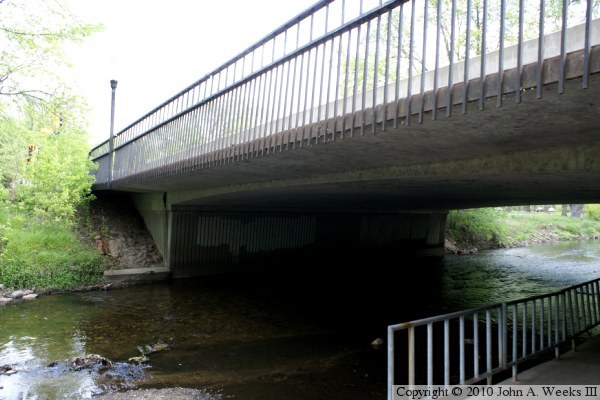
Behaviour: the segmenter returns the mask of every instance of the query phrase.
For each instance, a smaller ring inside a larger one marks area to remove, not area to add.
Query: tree
[[[75,205],[89,194],[92,181],[89,172],[93,167],[87,156],[87,134],[83,128],[85,121],[83,114],[82,101],[72,94],[59,75],[66,61],[62,49],[68,43],[79,42],[102,27],[96,25],[84,24],[76,18],[57,0],[39,0],[34,5],[16,0],[0,0],[0,182],[2,186],[2,195],[18,202],[35,214],[43,218],[67,218],[73,214]]]
[[[50,110],[46,105],[64,102],[68,108],[69,95],[67,87],[56,72],[65,62],[62,49],[66,43],[80,42],[92,33],[101,29],[100,25],[84,24],[71,15],[58,0],[39,0],[34,5],[16,0],[2,0],[0,4],[0,70],[0,112],[7,113],[23,112],[26,105],[28,112],[47,114]]]
[[[411,15],[413,2],[408,2],[375,20],[371,21],[369,25],[361,27],[358,51],[356,46],[358,30],[353,31],[350,56],[346,54],[341,57],[342,65],[342,76],[348,76],[346,86],[351,94],[355,88],[357,92],[372,89],[375,84],[382,85],[385,78],[386,62],[389,61],[389,82],[395,81],[398,73],[401,80],[409,76],[409,63],[414,77],[435,67],[435,53],[430,50],[436,46],[438,2],[440,11],[440,35],[439,66],[463,60],[467,57],[466,46],[468,39],[469,45],[469,57],[479,56],[484,51],[491,52],[499,49],[501,44],[501,2],[497,0],[456,0],[453,11],[452,0],[431,0],[419,1],[415,0],[415,16]],[[519,37],[519,2],[505,0],[505,13],[502,45],[506,47],[517,44]],[[524,0],[523,27],[523,40],[538,38],[540,17],[539,19],[540,0]],[[562,21],[562,0],[545,0],[544,33],[560,30]],[[585,0],[568,0],[567,27],[582,23],[585,18]],[[593,0],[592,18],[597,18],[600,14],[600,0]],[[484,50],[482,40],[484,24],[484,4],[487,1],[487,12],[485,16],[486,38]],[[424,34],[424,25],[427,29],[427,52],[423,54],[422,38]],[[381,54],[376,66],[374,53],[377,46]],[[414,36],[411,49],[411,21],[414,22]],[[390,53],[387,57],[388,30],[390,34]],[[338,94],[342,96],[345,85],[342,84]],[[427,20],[425,25],[425,5],[427,9]],[[454,14],[454,31],[451,27]],[[368,46],[369,56],[365,55]]]
[[[583,216],[583,212],[584,206],[583,204],[570,204],[571,213],[571,217],[576,218],[580,218]]]

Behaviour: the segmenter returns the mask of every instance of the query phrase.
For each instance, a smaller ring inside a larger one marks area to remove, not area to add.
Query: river
[[[600,241],[585,241],[537,245],[525,248],[493,250],[466,256],[446,256],[441,266],[432,268],[411,263],[392,262],[378,269],[368,266],[353,272],[355,279],[326,279],[314,271],[307,277],[282,272],[268,276],[243,275],[181,280],[122,289],[42,296],[36,300],[0,306],[0,400],[24,400],[87,399],[103,393],[138,388],[190,387],[205,390],[207,399],[303,399],[383,399],[385,395],[386,350],[370,345],[375,338],[385,338],[387,324],[449,311],[544,293],[600,277]],[[78,369],[67,361],[88,354],[97,354],[113,362],[110,368]],[[10,366],[11,374],[1,374],[2,367]],[[142,357],[144,352],[147,361],[137,362],[131,357]]]

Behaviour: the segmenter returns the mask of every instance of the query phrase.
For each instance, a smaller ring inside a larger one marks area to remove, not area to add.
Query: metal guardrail
[[[536,84],[538,98],[542,96],[543,76],[543,60],[550,56],[545,39],[549,30],[558,29],[560,37],[559,93],[564,90],[566,56],[569,51],[568,28],[581,23],[585,27],[577,49],[583,49],[584,64],[582,87],[587,87],[590,73],[589,66],[593,18],[600,10],[592,5],[599,0],[586,0],[576,4],[563,0],[558,21],[543,0],[322,0],[223,65],[180,92],[115,135],[114,140],[114,162],[107,162],[110,145],[108,140],[90,151],[91,158],[100,163],[95,183],[106,183],[109,176],[103,169],[112,168],[114,180],[153,178],[186,170],[194,170],[312,144],[351,137],[358,129],[361,134],[422,121],[426,111],[430,110],[432,120],[442,111],[449,117],[455,104],[462,104],[462,113],[467,111],[471,80],[477,78],[479,109],[483,108],[486,98],[496,97],[498,106],[502,104],[508,85],[514,91],[515,101],[520,102],[523,66],[531,52],[537,65]],[[510,82],[503,81],[504,72],[510,69],[518,70]],[[425,104],[425,92],[433,92],[433,104]],[[485,78],[491,74],[501,76],[492,83]],[[460,87],[460,96],[448,88]],[[513,55],[508,55],[510,46],[514,47]]]
[[[471,309],[389,326],[388,331],[388,399],[393,400],[392,386],[396,384],[421,385],[437,385],[472,384],[484,381],[489,385],[494,375],[512,369],[513,381],[517,379],[519,364],[544,352],[553,351],[558,359],[560,346],[570,341],[575,350],[575,338],[600,324],[600,279],[595,279],[553,293]],[[406,362],[406,368],[401,371],[396,367],[398,358]],[[397,346],[399,340],[405,341],[406,347]]]

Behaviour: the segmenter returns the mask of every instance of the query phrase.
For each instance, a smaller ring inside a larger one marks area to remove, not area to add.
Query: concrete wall
[[[286,268],[317,263],[326,268],[332,268],[358,259],[372,261],[385,259],[384,255],[394,255],[399,258],[409,258],[419,256],[442,256],[444,248],[444,231],[446,214],[387,214],[260,212],[248,211],[210,211],[174,208],[172,212],[171,271],[176,276],[207,275],[249,268]]]
[[[167,204],[165,194],[161,193],[154,193],[150,194],[132,194],[131,197],[136,208],[142,217],[146,226],[163,257],[165,266],[170,267],[170,237],[171,213]]]
[[[446,212],[393,213],[260,211],[208,210],[196,207],[169,205],[168,195],[158,194],[135,194],[132,198],[174,277],[208,275],[253,268],[283,268],[306,263],[326,265],[330,268],[360,260],[364,262],[383,262],[390,257],[406,259],[417,257],[441,257],[444,252],[444,237]]]

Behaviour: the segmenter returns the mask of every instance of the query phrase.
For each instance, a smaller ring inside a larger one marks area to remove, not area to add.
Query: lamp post
[[[108,187],[109,191],[112,187],[113,174],[114,154],[114,124],[115,102],[115,94],[117,86],[117,80],[111,80],[110,84],[112,92],[111,105],[111,121],[110,126],[109,149],[109,166]]]

